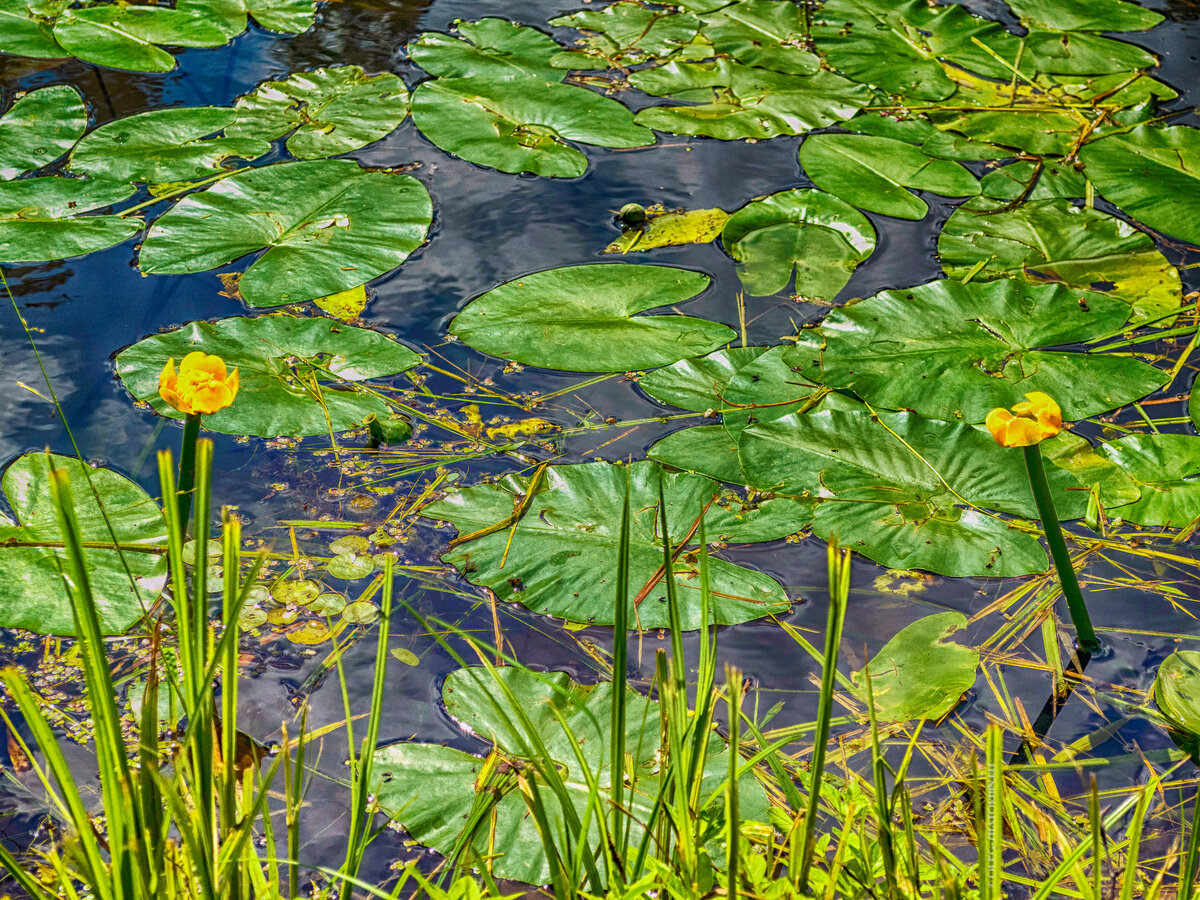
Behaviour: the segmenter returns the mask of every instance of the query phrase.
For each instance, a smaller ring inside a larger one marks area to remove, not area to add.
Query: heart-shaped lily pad
[[[61,571],[67,565],[49,487],[50,469],[66,469],[70,479],[74,505],[85,547],[87,571],[93,599],[102,630],[109,635],[122,633],[147,612],[157,597],[165,576],[167,531],[163,515],[154,500],[138,486],[110,469],[86,467],[74,458],[36,452],[19,457],[6,471],[0,484],[17,520],[13,523],[0,514],[0,627],[22,628],[44,634],[69,635],[77,633],[70,600]]]
[[[268,437],[326,434],[355,428],[370,414],[386,418],[390,409],[380,396],[356,384],[367,379],[394,375],[417,365],[421,359],[407,347],[374,331],[350,326],[329,319],[265,316],[256,318],[231,317],[214,323],[195,322],[165,334],[153,335],[118,353],[115,369],[135,399],[150,403],[158,413],[180,419],[184,415],[169,407],[158,394],[158,376],[169,357],[179,361],[188,353],[197,350],[222,357],[229,368],[238,367],[241,387],[232,406],[203,418],[204,427],[220,432]]]
[[[387,171],[368,171],[343,158],[277,164],[241,171],[200,192],[190,194],[154,222],[142,246],[139,263],[146,274],[182,274],[208,270],[262,249],[267,251],[250,265],[237,284],[241,295],[250,306],[272,306],[323,297],[361,285],[401,264],[425,239],[433,215],[430,197],[422,184],[410,176]]]
[[[555,40],[534,28],[504,19],[490,17],[474,22],[456,21],[453,26],[461,38],[437,32],[425,32],[408,46],[409,55],[421,68],[433,75],[445,77],[512,77],[533,76],[549,81],[560,81],[565,73],[550,64],[550,59],[562,49]]]

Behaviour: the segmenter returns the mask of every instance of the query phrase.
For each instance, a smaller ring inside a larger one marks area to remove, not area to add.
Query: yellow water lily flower
[[[175,409],[188,414],[211,414],[229,406],[236,396],[239,386],[239,377],[237,367],[229,374],[225,363],[219,356],[206,354],[200,351],[194,351],[183,357],[177,374],[174,364],[174,358],[170,358],[162,371],[159,381],[159,392],[164,401]]]
[[[987,416],[985,422],[987,429],[998,444],[1005,447],[1021,447],[1030,446],[1057,435],[1062,429],[1062,419],[1060,407],[1049,395],[1041,392],[1026,393],[1027,402],[1015,404],[1011,410],[996,407]]]

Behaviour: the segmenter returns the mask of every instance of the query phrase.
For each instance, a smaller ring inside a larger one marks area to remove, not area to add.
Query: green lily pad
[[[286,143],[289,153],[300,159],[312,159],[350,152],[387,136],[404,120],[408,112],[408,91],[399,77],[389,73],[368,77],[359,66],[341,66],[296,73],[281,81],[265,81],[235,103],[236,121],[224,128],[226,138],[250,138],[269,141],[290,133]]]
[[[74,635],[77,631],[61,571],[67,565],[49,487],[50,468],[67,470],[70,479],[74,505],[86,551],[87,573],[102,632],[119,635],[140,619],[155,601],[166,574],[166,523],[155,501],[137,485],[109,469],[87,467],[71,457],[35,452],[19,457],[6,471],[0,484],[17,521],[0,516],[0,625],[6,628],[21,628],[43,634]]]
[[[738,273],[746,292],[757,297],[773,294],[786,288],[795,272],[795,292],[798,296],[831,299],[845,286],[853,272],[875,250],[875,232],[868,219],[850,205],[827,193],[813,189],[795,189],[774,194],[751,202],[734,213],[727,222],[722,235],[722,245],[739,264]]]
[[[252,16],[263,28],[280,33],[298,34],[307,30],[313,25],[316,8],[315,0],[178,0],[177,9],[185,9],[189,14],[199,16],[221,27],[230,38],[246,30],[248,15]]]
[[[1130,32],[1147,30],[1163,20],[1162,14],[1143,8],[1126,0],[1009,0],[1008,5],[1024,22],[1062,31]]]
[[[652,397],[666,404],[693,411],[719,410],[725,405],[724,391],[739,369],[762,356],[770,348],[764,347],[735,347],[715,351],[704,356],[684,359],[649,373],[639,380],[638,386]]]
[[[1140,498],[1134,503],[1108,509],[1109,514],[1142,525],[1184,527],[1200,517],[1200,436],[1175,434],[1128,435],[1101,447],[1104,456],[1121,468],[1140,490]]]
[[[501,78],[492,76],[472,78],[442,78],[422,84],[413,95],[412,112],[415,123],[422,133],[439,148],[474,163],[513,173],[529,172],[550,177],[578,177],[587,170],[587,157],[567,142],[571,141],[599,146],[625,148],[652,145],[655,139],[651,131],[634,124],[633,114],[622,104],[585,88],[529,77]]]
[[[250,307],[273,306],[327,296],[355,287],[395,268],[424,242],[432,216],[432,203],[423,185],[413,177],[388,171],[366,171],[351,160],[329,159],[276,164],[242,171],[185,198],[153,223],[142,246],[138,262],[145,274],[181,274],[204,271],[265,248],[266,252],[249,266],[238,282],[239,292]]]
[[[573,27],[586,33],[578,43],[585,49],[581,52],[560,54],[553,62],[561,68],[596,69],[591,59],[602,59],[607,67],[636,65],[664,57],[690,42],[696,35],[701,23],[694,14],[666,9],[654,9],[633,0],[619,0],[602,9],[594,10],[588,9],[551,19],[548,24],[557,27]]]
[[[131,238],[145,226],[137,216],[91,215],[86,214],[112,205],[132,195],[136,190],[133,185],[86,179],[47,176],[0,183],[0,262],[16,263],[64,259],[108,248]]]
[[[80,9],[68,8],[57,17],[53,30],[54,39],[69,53],[84,61],[119,69],[142,72],[167,72],[176,67],[176,59],[158,44],[191,47],[215,47],[226,43],[228,38],[224,31],[212,22],[179,10],[153,6],[99,5]]]
[[[986,174],[980,181],[983,196],[1008,201],[1024,201],[1052,199],[1084,198],[1087,191],[1087,179],[1075,166],[1060,160],[1018,160]]]
[[[889,568],[922,569],[950,576],[1008,577],[1046,571],[1048,558],[1037,540],[986,511],[992,510],[1030,517],[1037,516],[1021,452],[999,447],[987,433],[963,424],[927,419],[910,412],[871,412],[865,408],[852,411],[829,410],[795,414],[745,429],[738,444],[742,466],[758,488],[792,496],[824,498],[814,513],[813,532],[827,540],[839,535],[844,545]],[[1058,513],[1064,520],[1084,515],[1087,494],[1069,472],[1047,467]]]
[[[944,278],[908,290],[883,291],[859,303],[831,311],[819,328],[804,330],[785,359],[809,380],[854,392],[873,405],[913,411],[930,418],[982,423],[992,408],[1012,406],[1033,390],[1054,396],[1067,420],[1084,419],[1140,399],[1163,385],[1168,373],[1128,356],[1054,349],[1118,331],[1128,318],[1128,306],[1120,300],[1059,285],[1032,286],[1015,280],[965,284]]]
[[[359,600],[348,604],[342,609],[341,614],[344,621],[353,625],[370,625],[380,617],[380,610],[377,605],[367,600]]]
[[[667,211],[660,208],[647,210],[647,219],[641,227],[627,229],[602,252],[607,253],[618,253],[641,252],[663,247],[697,243],[708,243],[719,237],[730,214],[723,209],[707,209]]]
[[[951,278],[961,278],[972,272],[973,280],[1007,279],[1016,277],[1034,284],[1056,282],[1072,289],[1102,292],[1129,304],[1130,318],[1135,322],[1160,319],[1178,308],[1182,292],[1178,271],[1156,248],[1153,239],[1114,216],[1058,199],[1026,202],[1010,209],[1000,202],[977,197],[955,210],[939,235],[938,251],[944,269]]]
[[[589,846],[600,841],[595,808],[588,810],[589,785],[575,754],[580,753],[599,790],[606,796],[611,784],[611,715],[614,687],[608,682],[586,686],[572,682],[564,672],[544,674],[506,667],[496,673],[524,711],[559,770],[579,822],[590,822]],[[382,808],[417,841],[446,855],[454,851],[474,805],[492,798],[478,796],[493,786],[480,783],[485,760],[469,753],[434,744],[400,743],[376,750],[372,766],[380,782],[372,789]],[[493,744],[510,771],[518,768],[524,778],[536,780],[555,843],[563,832],[563,811],[549,789],[528,763],[534,752],[528,736],[509,724],[518,721],[517,713],[491,675],[481,668],[463,668],[450,673],[441,689],[446,712],[472,734]],[[494,876],[535,884],[547,883],[551,876],[542,841],[512,774],[501,774],[493,828],[488,818],[470,839],[476,855],[487,856]],[[626,694],[626,730],[623,743],[630,755],[625,771],[630,782],[628,835],[634,847],[645,835],[641,823],[652,820],[653,797],[658,793],[661,750],[659,703],[631,691]],[[719,818],[724,807],[724,792],[720,790],[729,770],[728,746],[715,732],[709,736],[699,792],[701,799],[718,793],[713,807],[699,814]],[[754,775],[748,772],[738,780],[740,816],[765,822],[768,799]],[[565,719],[566,729],[557,721],[555,711]],[[559,853],[570,852],[559,844]]]
[[[1079,155],[1086,166],[1086,172],[1102,195],[1128,215],[1155,229],[1193,244],[1200,243],[1200,130],[1185,126],[1159,127],[1142,124],[1128,133],[1110,135],[1085,146]]]
[[[614,624],[615,582],[622,505],[628,479],[632,514],[629,565],[628,622],[644,629],[667,627],[668,616],[665,587],[658,581],[636,607],[633,600],[651,581],[663,561],[663,544],[656,524],[660,478],[666,498],[673,547],[683,541],[701,508],[721,491],[717,483],[700,476],[667,473],[651,460],[624,466],[603,462],[546,467],[533,499],[515,525],[509,521],[529,486],[531,476],[513,476],[462,490],[424,508],[421,515],[450,521],[462,536],[475,535],[442,556],[473,583],[489,587],[501,601],[518,601],[534,611],[581,623]],[[789,605],[785,591],[770,577],[718,558],[710,559],[712,622],[728,625],[786,611]],[[806,526],[810,505],[789,500],[748,508],[730,496],[728,509],[714,502],[705,518],[708,541],[743,542],[783,537]],[[674,571],[684,629],[695,629],[701,623],[701,598],[695,549],[677,557]],[[693,535],[687,544],[694,549],[698,538]]]
[[[336,554],[354,553],[359,554],[367,553],[370,547],[370,543],[368,539],[359,535],[348,535],[337,539],[330,543],[329,547],[330,551]]]
[[[53,162],[67,152],[84,133],[89,118],[78,90],[68,85],[55,85],[33,91],[18,98],[0,120],[0,179],[10,179]],[[5,27],[0,15],[0,28]]]
[[[506,283],[474,299],[451,323],[449,332],[479,351],[526,364],[571,371],[621,371],[655,367],[709,351],[734,338],[734,332],[724,325],[684,316],[636,316],[647,309],[683,302],[700,293],[711,280],[703,273],[668,267],[611,263],[564,267],[531,274]]]
[[[375,568],[374,562],[369,554],[361,554],[353,552],[342,552],[330,560],[326,566],[329,575],[342,580],[353,580],[361,578],[373,572]]]
[[[853,132],[917,144],[923,153],[933,158],[971,161],[1001,159],[1013,155],[1009,149],[940,130],[930,122],[922,118],[901,119],[888,114],[868,110],[843,123],[843,127]]]
[[[1086,76],[1101,74],[1123,74],[1127,76],[1135,70],[1152,68],[1158,65],[1158,58],[1149,51],[1130,43],[1087,32],[1033,31],[1024,38],[1030,66],[1047,73]],[[993,72],[991,77],[997,77],[999,73]]]
[[[407,47],[411,59],[429,74],[442,77],[476,77],[533,76],[548,81],[560,81],[565,73],[550,64],[550,59],[563,49],[554,39],[534,28],[490,16],[474,22],[456,21],[453,28],[461,37],[435,32],[424,32]]]
[[[635,87],[647,93],[683,102],[687,105],[649,107],[638,112],[635,118],[640,125],[675,134],[705,136],[726,140],[759,139],[798,134],[839,123],[852,116],[871,100],[869,89],[825,70],[804,77],[748,66],[725,58],[707,62],[671,62],[663,66],[632,72],[628,80]]]
[[[800,160],[805,172],[818,187],[860,208],[901,218],[919,220],[928,213],[928,205],[906,189],[921,190],[952,197],[977,196],[980,191],[979,181],[967,169],[957,162],[932,158],[913,145],[883,137],[848,134],[821,134],[808,137],[801,145]]]
[[[73,171],[112,181],[144,182],[154,184],[185,181],[207,177],[218,173],[227,159],[234,157],[253,160],[271,151],[269,142],[245,137],[210,137],[235,120],[235,109],[224,107],[183,107],[148,111],[112,121],[94,130],[77,143],[67,165]]]
[[[979,651],[948,640],[951,635],[967,626],[967,617],[954,611],[930,615],[907,625],[886,644],[864,669],[852,673],[854,696],[864,704],[868,702],[866,679],[869,675],[876,717],[883,722],[904,722],[919,719],[938,719],[950,712],[973,685],[980,658]]]
[[[1043,456],[1059,467],[1073,474],[1083,485],[1099,493],[1099,499],[1105,509],[1109,510],[1132,503],[1140,498],[1141,492],[1135,481],[1118,465],[1099,453],[1086,438],[1064,431],[1051,439],[1042,441],[1039,447]]]
[[[740,0],[704,17],[703,34],[712,43],[715,53],[728,56],[741,63],[796,75],[811,75],[820,68],[820,59],[804,46],[806,35],[805,15],[798,4],[777,2],[773,0]]]
[[[62,48],[54,38],[52,28],[52,20],[58,8],[51,9],[45,0],[0,0],[0,54],[8,54],[38,58],[55,59],[70,57],[70,53]]]
[[[1200,651],[1186,651],[1175,651],[1162,662],[1155,677],[1154,690],[1155,703],[1163,714],[1178,730],[1178,744],[1196,759],[1200,757],[1200,682]]]
[[[271,593],[277,603],[285,605],[291,604],[304,606],[315,600],[321,592],[321,586],[316,582],[308,580],[282,580],[272,586]]]
[[[377,332],[345,325],[329,319],[266,316],[255,318],[230,317],[213,323],[193,322],[175,331],[153,335],[118,353],[115,370],[136,400],[150,403],[159,414],[179,419],[184,415],[168,406],[158,395],[158,377],[168,357],[179,361],[189,352],[199,350],[222,357],[230,368],[239,368],[240,390],[232,406],[203,418],[204,427],[218,432],[269,437],[325,434],[353,429],[369,414],[386,415],[389,407],[378,395],[359,388],[356,383],[371,378],[391,376],[416,366],[421,359],[411,350]]]

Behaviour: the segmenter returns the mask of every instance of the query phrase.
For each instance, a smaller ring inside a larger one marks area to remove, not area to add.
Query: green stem
[[[1070,615],[1075,626],[1080,646],[1090,652],[1097,650],[1100,645],[1093,628],[1065,541],[1048,482],[1038,445],[1024,446],[1025,460],[1030,483],[1042,522],[1046,540],[1059,576],[1062,590],[1067,602]]]
[[[201,413],[187,413],[182,443],[177,491],[177,502],[180,524],[186,534],[195,482],[195,467],[196,445],[199,433]]]

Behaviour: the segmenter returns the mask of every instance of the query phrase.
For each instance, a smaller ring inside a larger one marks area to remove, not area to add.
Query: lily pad
[[[87,126],[88,116],[79,91],[68,85],[56,85],[33,91],[18,98],[0,120],[0,179],[10,179],[53,162],[67,152],[83,134]],[[6,27],[0,13],[0,28]]]
[[[551,177],[578,177],[587,170],[587,157],[567,142],[622,148],[648,146],[656,141],[652,132],[635,124],[632,113],[622,104],[585,88],[530,77],[441,78],[424,83],[414,92],[412,108],[413,120],[422,133],[439,148],[474,163],[513,173],[527,172]]]
[[[1159,709],[1174,725],[1180,733],[1180,745],[1196,759],[1200,748],[1200,651],[1186,651],[1175,651],[1162,662],[1155,677],[1154,690],[1155,702]]]
[[[313,159],[350,152],[387,136],[404,120],[408,112],[408,92],[402,80],[394,74],[367,76],[359,66],[341,66],[296,73],[281,81],[266,81],[236,102],[236,121],[224,128],[226,138],[250,138],[269,141],[290,133],[286,143],[289,153],[300,159]]]
[[[1099,494],[1100,501],[1107,511],[1129,504],[1139,499],[1141,492],[1135,481],[1121,467],[1097,451],[1087,439],[1063,430],[1052,439],[1042,441],[1039,447],[1043,456],[1059,467],[1071,473],[1084,485]]]
[[[791,496],[824,498],[814,512],[813,532],[827,540],[838,535],[845,545],[888,568],[923,569],[950,576],[1008,577],[1047,571],[1047,557],[1038,541],[986,510],[1037,517],[1022,454],[996,445],[987,433],[963,424],[927,419],[910,412],[871,412],[865,408],[853,411],[816,411],[751,426],[742,433],[738,447],[742,465],[758,488]],[[1084,515],[1087,494],[1069,473],[1047,467],[1056,506],[1063,520]]]
[[[599,840],[595,808],[588,810],[589,786],[575,753],[580,753],[600,792],[608,792],[611,782],[611,713],[614,689],[610,682],[585,686],[571,681],[564,672],[542,674],[505,666],[496,673],[532,722],[543,745],[557,764],[579,821],[591,821],[590,845]],[[456,749],[430,744],[402,743],[375,750],[373,768],[380,782],[372,789],[383,809],[417,841],[446,855],[454,850],[479,793],[493,787],[480,781],[485,759]],[[450,673],[441,689],[446,711],[472,735],[494,744],[502,762],[501,771],[519,769],[523,778],[536,779],[554,840],[562,833],[564,813],[551,792],[526,762],[535,754],[528,736],[510,724],[520,720],[505,695],[483,668],[463,668]],[[536,885],[549,882],[550,872],[541,838],[511,774],[503,775],[494,810],[494,827],[487,823],[470,838],[476,855],[488,857],[493,875]],[[633,846],[643,838],[642,822],[652,820],[653,799],[658,790],[661,749],[659,703],[629,690],[626,695],[626,730],[623,743],[630,755],[625,771],[630,783],[628,834]],[[728,745],[714,732],[708,738],[706,763],[698,794],[705,799],[717,791],[715,806],[701,814],[721,817],[725,794],[719,790],[729,771]],[[739,813],[746,819],[767,820],[767,798],[753,774],[748,772],[739,779]],[[554,714],[560,714],[568,725],[565,731]]]
[[[801,145],[800,160],[805,172],[818,187],[860,208],[901,218],[919,220],[928,213],[928,204],[906,189],[921,190],[952,197],[977,196],[980,191],[979,182],[966,168],[954,161],[931,158],[914,145],[883,137],[847,134],[821,134],[808,137]]]
[[[769,351],[767,347],[734,347],[715,351],[704,356],[684,359],[649,373],[638,381],[638,386],[656,400],[684,409],[696,411],[719,410],[724,406],[724,393],[729,383],[740,369]]]
[[[676,134],[706,136],[725,140],[760,139],[797,134],[839,123],[852,116],[871,100],[869,89],[825,70],[804,77],[748,66],[725,58],[707,62],[675,62],[629,74],[629,83],[644,92],[682,102],[688,105],[650,107],[637,112],[636,121],[641,125]]]
[[[62,48],[54,38],[52,28],[53,16],[57,13],[43,0],[0,0],[0,53],[48,59],[69,58],[70,53]]]
[[[65,469],[70,477],[74,505],[86,551],[87,572],[101,628],[105,634],[121,634],[145,614],[156,599],[166,573],[166,523],[155,501],[135,483],[108,469],[87,467],[70,457],[34,452],[20,457],[7,469],[0,484],[17,521],[0,516],[0,625],[6,628],[22,628],[42,634],[72,635],[77,632],[61,570],[67,565],[49,487],[50,469]]]
[[[1140,498],[1132,504],[1108,509],[1109,514],[1142,525],[1184,527],[1200,517],[1200,436],[1175,434],[1129,435],[1103,445],[1102,453],[1133,480],[1140,491]]]
[[[536,487],[533,501],[521,508],[532,476],[509,476],[498,482],[466,488],[424,508],[421,515],[451,521],[464,543],[443,555],[473,583],[489,587],[501,601],[518,601],[532,610],[583,624],[614,624],[615,586],[622,505],[628,479],[632,514],[629,565],[628,622],[642,629],[661,628],[669,623],[665,586],[655,578],[663,560],[663,543],[657,526],[659,481],[664,487],[673,548],[684,541],[701,508],[720,493],[719,485],[704,477],[680,473],[669,474],[651,460],[623,466],[605,462],[548,466]],[[768,576],[714,557],[710,561],[712,622],[732,624],[786,611],[790,604],[781,586]],[[788,499],[751,508],[728,496],[728,508],[714,502],[706,515],[707,540],[733,543],[781,538],[806,526],[810,504]],[[683,628],[694,629],[702,623],[696,535],[686,541],[691,550],[678,555],[674,571]],[[635,598],[644,591],[644,600],[635,604]]]
[[[532,27],[489,16],[475,22],[455,21],[454,29],[460,37],[434,32],[424,32],[407,47],[411,59],[429,74],[444,77],[478,77],[533,76],[549,81],[560,81],[564,73],[550,64],[550,59],[563,49],[554,39]]]
[[[1086,173],[1104,196],[1128,215],[1155,229],[1194,244],[1200,243],[1200,129],[1184,126],[1161,127],[1141,125],[1126,133],[1110,135],[1085,146],[1079,155],[1086,166]]]
[[[71,154],[68,166],[73,171],[113,181],[141,182],[154,184],[186,181],[210,176],[219,172],[227,159],[235,157],[251,160],[270,152],[272,146],[266,141],[244,137],[210,137],[235,120],[235,109],[224,107],[183,107],[148,111],[112,121],[92,131],[78,142]]]
[[[730,214],[721,209],[709,209],[666,211],[660,208],[647,210],[647,221],[640,227],[627,229],[602,252],[607,253],[626,253],[694,243],[708,243],[719,237]]]
[[[995,199],[1023,202],[1033,200],[1083,198],[1087,192],[1087,179],[1075,166],[1062,160],[1019,160],[988,173],[980,181],[983,196]]]
[[[597,69],[588,58],[599,58],[609,66],[623,66],[636,65],[667,56],[693,39],[701,24],[699,19],[690,13],[646,6],[634,0],[619,0],[599,10],[586,9],[549,20],[549,24],[556,27],[573,27],[586,33],[578,43],[586,49],[580,53],[563,53],[553,62],[561,68]]]
[[[843,123],[843,127],[853,132],[917,144],[923,153],[933,158],[971,161],[1001,159],[1012,156],[1011,150],[941,130],[925,119],[921,118],[900,119],[892,115],[868,110]]]
[[[741,63],[796,75],[811,75],[820,68],[820,59],[805,47],[807,26],[804,13],[798,4],[773,0],[740,0],[704,17],[703,34],[712,43],[715,53],[731,57]]]
[[[179,419],[184,415],[169,407],[158,395],[158,376],[167,358],[179,359],[195,349],[222,357],[230,368],[239,368],[240,390],[234,404],[215,414],[204,416],[203,425],[213,431],[269,437],[325,434],[353,429],[368,415],[387,416],[389,407],[378,395],[363,390],[355,384],[370,378],[391,376],[416,366],[421,359],[407,347],[377,332],[345,325],[329,319],[268,316],[253,318],[231,317],[214,323],[193,322],[177,330],[149,337],[117,354],[115,370],[136,400],[150,403],[159,414]]]
[[[136,216],[102,215],[85,215],[90,212],[111,206],[132,195],[136,189],[132,185],[85,179],[47,176],[0,183],[0,262],[16,263],[64,259],[108,248],[131,238],[144,227],[144,222]]]
[[[70,54],[84,61],[119,69],[142,72],[168,72],[176,66],[176,58],[157,44],[190,47],[215,47],[226,43],[228,37],[222,29],[206,19],[175,9],[153,6],[122,6],[105,4],[77,9],[66,8],[56,19],[53,30],[54,39]]]
[[[967,626],[967,617],[954,611],[930,615],[907,625],[886,644],[864,669],[853,672],[851,677],[855,684],[853,694],[862,703],[868,703],[866,679],[869,675],[876,717],[882,722],[904,722],[919,719],[938,719],[950,712],[973,685],[980,657],[979,651],[948,640],[951,635]]]
[[[906,290],[884,291],[854,305],[831,311],[819,328],[804,330],[785,359],[806,378],[838,389],[850,389],[873,405],[894,409],[909,409],[930,418],[982,423],[991,409],[1020,403],[1027,392],[1040,391],[1055,397],[1068,421],[1086,418],[1140,399],[1162,385],[1168,374],[1129,356],[1054,349],[1118,331],[1128,318],[1128,306],[1120,300],[1059,285],[1030,286],[1014,279],[970,285],[942,279]]]
[[[1126,0],[1008,0],[1008,5],[1021,18],[1022,22],[1062,31],[1130,32],[1147,30],[1163,20],[1162,14],[1143,8]]]
[[[1103,292],[1128,304],[1133,322],[1162,319],[1178,308],[1182,291],[1178,270],[1156,249],[1153,239],[1118,218],[1059,199],[1027,202],[1010,209],[1002,203],[978,197],[955,210],[939,235],[938,250],[945,271],[952,278],[961,278],[973,272],[973,280],[1020,278],[1033,284],[1056,282],[1073,289]]]
[[[571,371],[621,371],[655,367],[709,351],[735,337],[728,326],[684,316],[636,316],[647,309],[683,302],[700,293],[711,280],[703,273],[668,267],[611,263],[564,267],[531,274],[506,283],[474,299],[451,323],[449,332],[479,351],[526,364]]]
[[[266,252],[250,265],[237,284],[247,304],[258,307],[292,303],[330,295],[362,284],[400,265],[425,239],[432,216],[431,199],[422,184],[410,176],[387,171],[365,171],[352,160],[330,159],[276,164],[239,172],[200,192],[190,194],[154,222],[142,246],[139,261],[145,274],[182,274],[208,270],[265,248]]]
[[[723,231],[722,242],[726,250],[739,263],[738,274],[747,292],[755,297],[777,293],[787,287],[795,271],[795,293],[800,296],[832,299],[845,286],[853,272],[875,250],[875,232],[868,219],[850,205],[827,193],[812,189],[795,189],[774,194],[747,204],[731,216]]]

